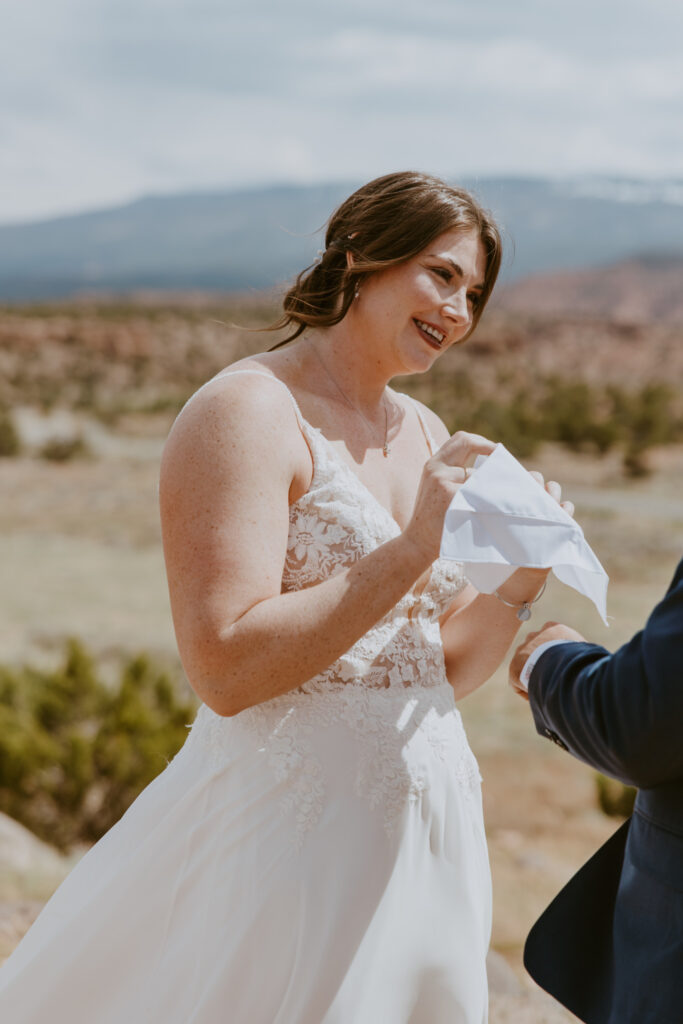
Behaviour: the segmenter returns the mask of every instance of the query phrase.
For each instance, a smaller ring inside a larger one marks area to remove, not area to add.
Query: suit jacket
[[[639,789],[632,818],[582,867],[534,925],[525,945],[525,966],[535,980],[587,1024],[683,1024],[683,559],[666,595],[653,612],[643,630],[614,654],[589,643],[560,644],[541,654],[529,681],[529,698],[537,730],[595,768]]]

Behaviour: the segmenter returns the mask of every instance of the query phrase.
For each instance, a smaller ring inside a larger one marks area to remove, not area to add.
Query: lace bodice
[[[298,419],[313,456],[313,475],[308,491],[290,507],[290,524],[282,587],[283,592],[300,589],[322,581],[348,566],[400,532],[399,525],[342,459],[319,429],[312,427],[302,416],[295,404]],[[467,583],[458,563],[439,559],[433,564],[427,581],[415,584],[391,611],[324,672],[305,683],[299,690],[310,692],[354,682],[373,687],[438,685],[446,681],[438,619],[453,598]],[[430,450],[434,451],[434,442],[415,404]]]
[[[458,563],[438,559],[433,563],[427,579],[415,584],[396,605],[332,665],[294,690],[249,708],[226,721],[202,705],[192,730],[201,733],[220,762],[225,757],[226,731],[254,736],[268,757],[278,780],[289,782],[282,804],[297,811],[302,834],[322,812],[324,789],[322,764],[314,752],[316,732],[332,722],[344,721],[361,741],[356,785],[374,804],[384,804],[386,828],[389,832],[407,797],[415,797],[425,785],[418,771],[407,770],[402,754],[408,734],[414,729],[427,738],[435,755],[449,759],[452,769],[468,787],[479,783],[478,769],[467,744],[446,673],[438,619],[467,581]],[[287,551],[282,580],[282,592],[298,590],[325,580],[400,533],[400,527],[319,430],[304,419],[292,394],[287,390],[313,458],[313,473],[308,491],[290,507]],[[436,446],[416,403],[415,408],[431,452]],[[252,373],[278,380],[254,369],[227,373]]]

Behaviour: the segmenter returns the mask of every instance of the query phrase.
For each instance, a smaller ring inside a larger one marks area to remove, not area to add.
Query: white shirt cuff
[[[528,658],[523,667],[520,676],[520,684],[523,689],[528,692],[528,685],[532,671],[541,655],[550,648],[559,644],[567,643],[569,641],[563,640],[552,640],[539,645]]]

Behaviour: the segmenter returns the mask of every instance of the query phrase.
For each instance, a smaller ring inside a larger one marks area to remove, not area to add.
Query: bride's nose
[[[443,316],[452,321],[455,325],[460,326],[468,324],[471,319],[471,312],[468,305],[466,294],[464,290],[459,290],[444,303],[441,310]]]

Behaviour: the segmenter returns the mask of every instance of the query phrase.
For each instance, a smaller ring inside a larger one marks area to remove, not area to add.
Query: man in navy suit
[[[614,654],[587,642],[573,630],[552,622],[530,635],[517,650],[510,665],[510,685],[529,700],[537,731],[591,766],[638,789],[633,815],[569,882],[532,928],[525,947],[525,965],[533,979],[587,1024],[683,1024],[683,559],[666,595],[652,613],[643,630]]]

